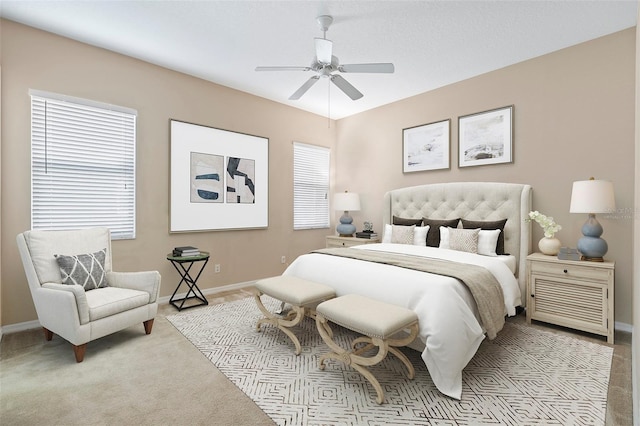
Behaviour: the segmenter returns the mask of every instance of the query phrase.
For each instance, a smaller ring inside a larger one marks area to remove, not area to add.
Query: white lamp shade
[[[333,206],[335,210],[346,211],[360,211],[360,201],[358,193],[351,193],[345,192],[343,193],[338,193],[334,195]]]
[[[609,213],[615,211],[615,198],[613,184],[610,182],[602,180],[595,180],[578,181],[573,183],[570,210],[571,213]]]

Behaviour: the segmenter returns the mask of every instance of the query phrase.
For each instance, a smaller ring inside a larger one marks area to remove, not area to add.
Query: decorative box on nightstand
[[[352,237],[328,236],[326,238],[326,248],[337,247],[350,247],[358,245],[366,244],[379,243],[380,239],[378,238],[372,239]]]
[[[529,324],[532,319],[606,336],[608,343],[614,344],[614,276],[615,262],[608,261],[600,262],[561,260],[554,256],[549,256],[537,253],[527,256],[527,298],[526,319]]]

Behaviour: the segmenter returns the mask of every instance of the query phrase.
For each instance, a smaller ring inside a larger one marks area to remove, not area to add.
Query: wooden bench
[[[255,284],[256,290],[254,294],[257,305],[265,317],[259,320],[255,326],[258,332],[262,324],[270,324],[274,325],[288,336],[295,345],[295,352],[298,356],[301,351],[300,342],[290,329],[299,324],[306,315],[315,318],[315,308],[321,302],[336,296],[334,290],[330,287],[293,276],[285,275],[259,280]],[[291,310],[283,317],[270,312],[263,304],[261,299],[262,293],[292,306]]]
[[[407,369],[407,377],[412,380],[415,375],[414,368],[405,355],[396,348],[408,345],[415,339],[418,333],[418,318],[415,312],[405,308],[371,299],[360,295],[351,294],[324,301],[316,307],[316,325],[322,338],[332,351],[322,356],[319,362],[320,369],[324,369],[326,360],[332,358],[351,366],[365,377],[373,386],[377,393],[376,403],[382,404],[384,399],[384,392],[379,382],[366,367],[375,365],[383,360],[389,351],[403,362]],[[333,333],[329,325],[329,321],[356,332],[364,336],[355,339],[350,350],[346,350],[339,346],[333,339]],[[363,354],[377,347],[377,352],[371,357]],[[409,330],[409,335],[398,333],[404,330]]]

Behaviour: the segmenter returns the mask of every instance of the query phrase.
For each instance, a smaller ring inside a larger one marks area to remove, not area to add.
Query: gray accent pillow
[[[80,285],[87,291],[108,286],[106,279],[105,268],[106,252],[106,248],[92,254],[66,255],[54,255],[60,270],[62,280],[62,284],[73,285]]]
[[[457,228],[460,218],[446,220],[434,219],[423,218],[423,222],[425,226],[429,224],[430,228],[427,234],[426,245],[432,247],[439,247],[440,243],[440,227],[442,226],[446,227]]]
[[[463,229],[474,229],[479,228],[482,230],[493,230],[498,229],[501,231],[498,238],[496,248],[496,255],[506,255],[505,251],[504,232],[504,228],[506,224],[507,219],[493,221],[482,221],[461,219]]]
[[[393,216],[393,225],[408,226],[414,225],[417,226],[422,226],[422,218],[418,219],[403,218],[395,216]]]

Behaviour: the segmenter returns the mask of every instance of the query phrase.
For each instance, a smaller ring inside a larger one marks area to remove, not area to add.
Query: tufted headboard
[[[505,252],[516,256],[517,262],[516,276],[521,290],[523,306],[526,300],[526,281],[525,268],[526,257],[531,251],[531,225],[525,221],[531,208],[531,199],[532,189],[530,185],[492,182],[456,182],[454,183],[441,183],[402,188],[387,192],[384,197],[383,208],[383,224],[391,224],[393,216],[408,218],[418,218],[449,219],[462,218],[470,220],[498,220],[507,218],[504,231],[505,245]]]

